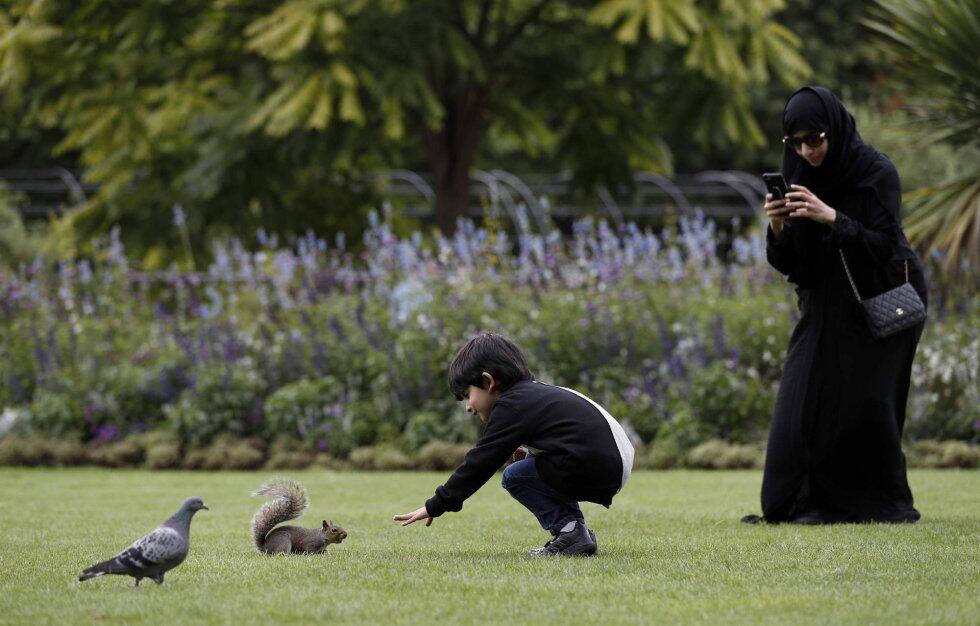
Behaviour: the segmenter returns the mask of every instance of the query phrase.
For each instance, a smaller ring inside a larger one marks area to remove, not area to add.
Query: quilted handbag
[[[925,306],[918,294],[909,282],[908,275],[908,260],[905,261],[905,283],[879,295],[862,300],[849,269],[843,251],[838,249],[849,281],[856,297],[863,309],[872,334],[877,339],[885,338],[905,329],[921,323],[927,318]]]

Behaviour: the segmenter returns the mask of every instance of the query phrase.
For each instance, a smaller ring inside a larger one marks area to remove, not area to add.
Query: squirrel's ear
[[[329,525],[327,524],[329,523],[325,520],[323,520],[322,524],[324,529],[327,529]]]

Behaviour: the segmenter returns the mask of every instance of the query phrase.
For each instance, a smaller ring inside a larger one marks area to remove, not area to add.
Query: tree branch
[[[455,1],[451,3],[453,8],[453,19],[451,20],[457,27],[466,40],[478,51],[482,54],[486,49],[485,43],[482,39],[481,31],[484,29],[483,22],[485,15],[481,12],[480,23],[477,33],[472,33],[468,30],[465,17],[462,12],[462,1]],[[483,7],[485,11],[492,0],[485,0]]]
[[[552,0],[541,0],[538,4],[528,11],[524,18],[517,23],[511,31],[501,37],[498,41],[492,48],[492,55],[497,56],[504,52],[524,31],[527,27],[539,18],[541,13]]]
[[[478,23],[478,27],[475,36],[479,41],[483,42],[487,33],[487,31],[493,0],[484,0],[482,6]]]

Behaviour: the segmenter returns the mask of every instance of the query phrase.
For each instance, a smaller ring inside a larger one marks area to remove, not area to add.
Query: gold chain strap
[[[839,248],[838,250],[844,266],[847,276],[856,298],[859,303],[862,301],[855,283],[851,274],[842,249]],[[905,278],[905,282],[909,283],[908,263],[908,259],[904,260]]]
[[[861,298],[846,261],[843,251],[839,247],[839,252],[849,281],[852,287],[855,296],[859,303],[861,302]]]

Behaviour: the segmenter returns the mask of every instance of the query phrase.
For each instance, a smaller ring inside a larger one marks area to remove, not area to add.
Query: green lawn
[[[465,505],[463,513],[445,515],[428,528],[418,524],[403,528],[390,521],[391,515],[416,509],[443,478],[444,474],[292,472],[220,473],[1,469],[0,482],[0,624],[133,623],[498,623],[559,624],[678,623],[977,624],[980,614],[980,471],[914,471],[910,478],[924,520],[908,526],[843,525],[834,527],[748,526],[736,522],[742,514],[757,511],[759,472],[639,472],[609,510],[587,504],[586,516],[598,535],[600,554],[592,559],[533,560],[522,553],[547,539],[531,517],[493,481]],[[302,522],[312,526],[325,516],[348,529],[349,539],[325,556],[265,557],[250,544],[249,521],[260,500],[248,494],[266,478],[280,474],[297,478],[307,486],[313,504]],[[164,519],[189,495],[200,495],[210,507],[193,520],[191,554],[161,588],[148,580],[135,590],[129,577],[106,577],[78,584],[76,577],[85,566],[111,556]]]

